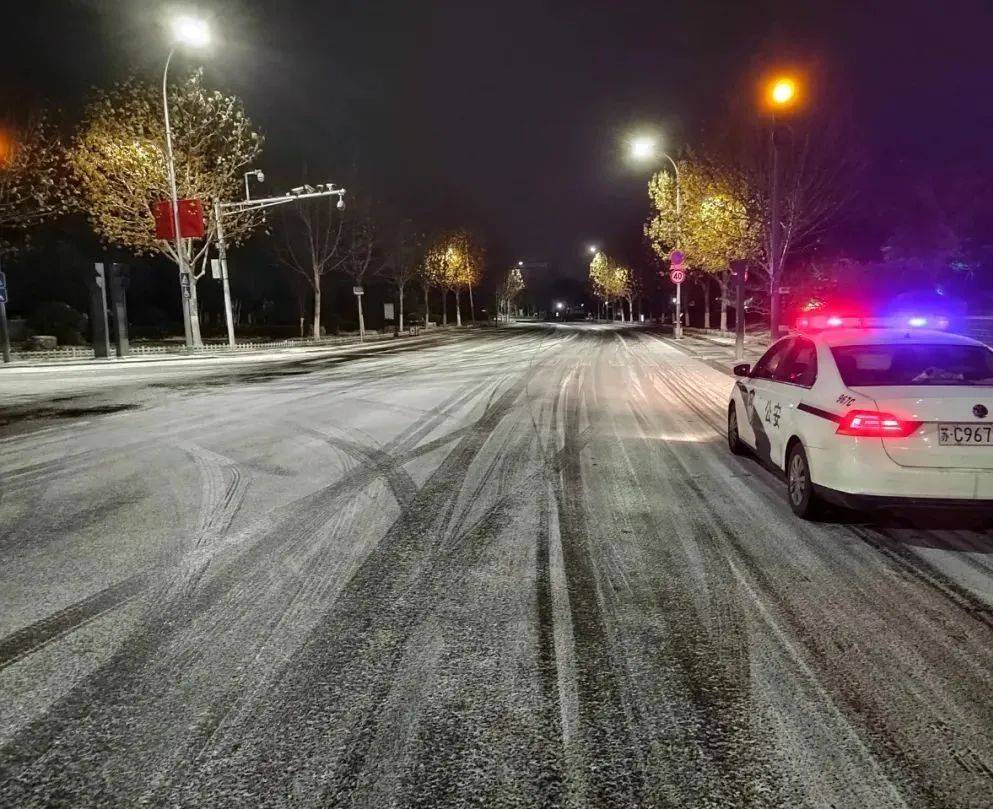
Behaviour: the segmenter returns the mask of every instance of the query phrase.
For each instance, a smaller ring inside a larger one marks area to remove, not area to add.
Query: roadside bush
[[[38,334],[51,335],[57,338],[59,345],[82,345],[89,342],[84,337],[88,330],[88,317],[62,302],[50,301],[42,304],[36,308],[29,318],[29,325],[32,331]]]

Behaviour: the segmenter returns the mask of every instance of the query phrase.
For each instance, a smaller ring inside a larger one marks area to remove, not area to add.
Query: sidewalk
[[[717,330],[707,330],[695,328],[684,328],[682,340],[676,340],[670,335],[658,335],[664,341],[686,354],[702,361],[728,375],[733,375],[733,367],[740,362],[754,364],[762,355],[768,347],[768,332],[745,334],[744,357],[741,361],[735,359],[735,335],[731,333],[723,333]]]
[[[132,346],[133,353],[124,357],[95,358],[92,348],[76,347],[51,351],[25,352],[14,352],[12,362],[0,365],[0,375],[6,370],[59,367],[80,367],[91,366],[120,367],[135,364],[246,358],[254,360],[267,357],[303,354],[356,346],[368,346],[396,341],[414,340],[449,332],[453,329],[440,327],[426,330],[408,331],[398,336],[392,333],[368,334],[362,342],[357,335],[324,338],[320,340],[288,340],[241,344],[231,347],[226,344],[211,344],[193,349],[182,346]]]

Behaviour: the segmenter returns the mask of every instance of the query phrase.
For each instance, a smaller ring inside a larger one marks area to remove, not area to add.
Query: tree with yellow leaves
[[[595,295],[602,298],[607,304],[612,304],[616,307],[616,303],[622,298],[628,298],[630,303],[632,291],[632,273],[629,269],[620,265],[602,251],[598,251],[591,261],[589,268],[589,277]],[[623,305],[621,311],[621,320],[624,321]]]
[[[456,321],[458,326],[462,326],[460,303],[461,290],[468,288],[471,296],[473,287],[477,284],[481,276],[484,257],[483,249],[468,231],[462,229],[444,233],[433,242],[426,252],[424,264],[424,278],[429,279],[430,285],[441,287],[443,294],[443,325],[447,325],[447,293],[454,292],[456,299]]]
[[[165,132],[160,89],[131,79],[106,91],[98,92],[85,111],[83,122],[69,150],[69,160],[78,182],[82,206],[93,227],[105,243],[124,247],[138,254],[161,254],[179,263],[173,241],[156,239],[152,205],[170,198],[165,152]],[[233,200],[241,196],[243,172],[257,160],[264,142],[247,117],[240,99],[207,89],[200,71],[168,89],[178,194],[180,198],[202,200],[205,210],[211,211],[213,199]],[[216,237],[216,223],[209,219],[204,240],[184,240],[186,265],[191,271],[190,313],[194,344],[200,343],[195,282],[205,273],[210,246]],[[240,243],[264,221],[258,211],[225,212],[224,229],[228,244]]]
[[[761,259],[763,247],[761,222],[755,214],[752,191],[744,173],[727,164],[694,156],[679,161],[679,186],[681,205],[677,212],[675,178],[668,171],[660,171],[651,178],[648,188],[653,214],[645,225],[644,232],[655,252],[664,259],[676,245],[685,252],[690,267],[701,274],[705,293],[711,278],[717,277],[721,287],[721,329],[726,330],[728,271],[729,261],[737,259]],[[709,325],[709,302],[706,310],[706,321]]]
[[[525,286],[522,272],[518,266],[513,266],[506,274],[497,291],[497,323],[502,309],[505,313],[507,322],[510,322],[511,306],[518,295],[524,290]]]

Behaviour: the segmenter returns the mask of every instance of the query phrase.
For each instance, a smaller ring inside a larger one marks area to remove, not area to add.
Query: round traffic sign
[[[685,271],[681,269],[672,269],[669,276],[671,281],[676,284],[681,284],[685,279]]]
[[[669,255],[669,260],[672,265],[680,265],[684,262],[685,254],[680,250],[672,250]]]

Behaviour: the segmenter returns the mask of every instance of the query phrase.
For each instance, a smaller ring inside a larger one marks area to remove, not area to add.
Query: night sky
[[[635,238],[646,211],[646,169],[625,164],[622,140],[635,128],[659,132],[675,150],[714,127],[740,94],[753,92],[747,77],[757,58],[816,58],[850,97],[870,160],[865,182],[889,182],[951,163],[969,162],[993,171],[993,4],[988,0],[878,2],[713,2],[471,2],[204,1],[196,10],[213,18],[218,43],[206,58],[181,58],[179,68],[203,63],[210,83],[243,96],[250,114],[269,139],[262,163],[274,192],[305,176],[312,182],[352,176],[361,189],[417,216],[427,228],[472,224],[484,232],[495,262],[521,258],[548,261],[565,273],[581,272],[584,244]],[[3,74],[10,97],[43,97],[72,115],[89,87],[124,78],[130,72],[157,79],[167,50],[161,3],[87,0],[5,4]]]

